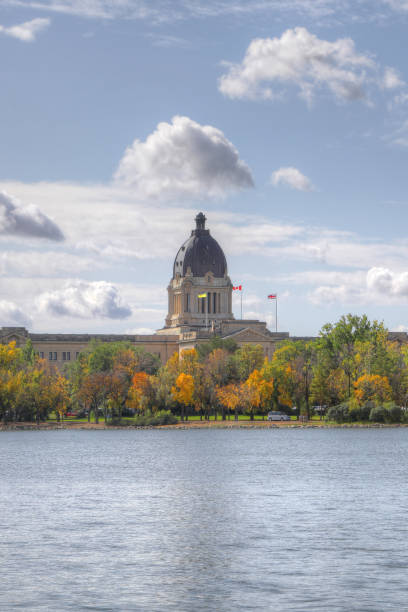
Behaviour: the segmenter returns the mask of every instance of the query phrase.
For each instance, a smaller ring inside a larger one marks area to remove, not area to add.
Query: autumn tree
[[[360,406],[367,402],[373,402],[378,405],[391,399],[392,395],[392,391],[387,377],[383,376],[368,374],[363,374],[354,384],[354,395]]]
[[[241,385],[232,383],[231,383],[222,387],[217,387],[216,392],[218,400],[223,407],[229,411],[234,412],[234,416],[235,420],[238,420],[238,409],[240,405],[241,397]]]
[[[175,401],[180,404],[182,409],[181,414],[181,420],[183,420],[186,413],[186,408],[191,405],[193,401],[194,387],[194,380],[192,375],[181,372],[177,378],[175,384],[172,389],[172,394]]]
[[[86,410],[88,417],[88,422],[90,422],[91,414],[93,411],[95,423],[99,423],[99,412],[100,408],[106,402],[110,387],[110,382],[109,375],[105,372],[94,372],[84,377],[84,378],[77,394],[79,400]]]
[[[256,369],[260,369],[262,367],[264,360],[264,352],[261,345],[243,344],[234,354],[234,360],[239,378],[242,381],[247,380],[252,371]]]
[[[151,380],[151,376],[145,372],[136,372],[133,377],[128,393],[127,404],[128,407],[140,414],[144,414],[146,410],[152,407],[154,388]]]

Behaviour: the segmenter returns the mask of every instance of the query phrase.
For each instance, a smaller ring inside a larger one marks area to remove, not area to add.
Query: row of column
[[[231,296],[230,291],[227,295],[228,304],[223,303],[225,298],[223,300],[220,292],[207,292],[207,298],[196,298],[197,301],[195,305],[195,309],[192,309],[192,297],[190,293],[182,294],[181,293],[173,295],[173,314],[179,314],[193,312],[205,314],[205,313],[214,314],[226,311],[231,312]],[[183,296],[184,298],[184,305],[183,302]]]

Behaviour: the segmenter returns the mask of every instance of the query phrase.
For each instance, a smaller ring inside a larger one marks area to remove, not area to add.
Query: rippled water
[[[158,611],[196,612],[201,611],[348,612],[352,611],[401,612],[408,610],[408,581],[407,493],[408,429],[366,430],[271,430],[262,430],[0,432],[0,610],[67,610]]]

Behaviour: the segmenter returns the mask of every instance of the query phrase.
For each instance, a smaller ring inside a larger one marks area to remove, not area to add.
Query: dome
[[[196,229],[192,230],[191,235],[180,248],[175,259],[173,270],[173,279],[178,274],[181,276],[185,276],[189,267],[193,276],[198,277],[204,277],[206,273],[211,272],[216,278],[223,278],[227,272],[227,265],[225,256],[219,244],[210,234],[209,230],[205,228],[206,217],[201,212],[195,217],[196,225]]]

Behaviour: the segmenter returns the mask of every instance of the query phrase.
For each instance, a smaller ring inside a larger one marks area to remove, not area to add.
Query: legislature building
[[[59,366],[76,359],[81,351],[94,339],[102,342],[119,341],[128,341],[139,346],[143,346],[146,350],[159,356],[162,363],[166,362],[173,353],[193,348],[199,343],[206,342],[216,335],[224,339],[233,337],[238,345],[248,343],[263,345],[265,355],[271,355],[277,342],[288,337],[289,333],[274,333],[268,330],[265,322],[255,320],[235,319],[232,310],[232,293],[233,287],[228,273],[226,257],[221,247],[206,228],[206,217],[200,212],[195,219],[196,226],[178,251],[174,261],[172,277],[168,286],[168,312],[163,328],[151,335],[83,334],[32,333],[23,327],[0,327],[0,342],[5,343],[15,341],[18,346],[23,346],[27,340],[31,339],[35,350],[44,358]]]
[[[27,340],[31,339],[35,350],[44,358],[61,367],[66,363],[75,360],[92,339],[103,342],[120,341],[127,341],[159,356],[163,365],[174,353],[193,348],[215,336],[225,339],[232,338],[240,345],[248,343],[261,345],[266,356],[271,356],[278,342],[289,337],[289,333],[274,333],[267,328],[266,323],[258,320],[236,319],[232,312],[232,296],[233,286],[228,273],[226,257],[221,247],[206,228],[206,218],[202,212],[195,217],[196,227],[179,249],[174,261],[172,277],[168,286],[168,311],[164,327],[152,335],[80,334],[32,333],[23,327],[0,327],[0,342],[5,343],[15,341],[18,346],[23,346]],[[399,341],[406,341],[407,333],[393,334],[393,336],[405,336]]]

